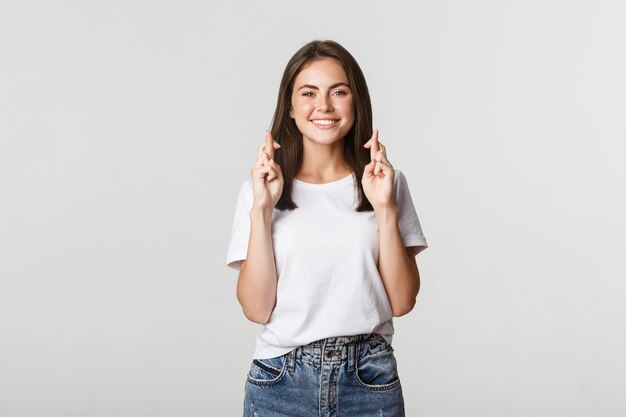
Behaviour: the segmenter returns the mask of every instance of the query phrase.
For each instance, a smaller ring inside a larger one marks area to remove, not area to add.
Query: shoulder
[[[400,169],[394,168],[394,188],[397,190],[406,187],[407,183],[407,182],[406,178],[404,174]]]
[[[250,179],[245,179],[241,181],[239,192],[247,194],[247,193],[251,193],[253,189],[252,187],[252,183]]]
[[[405,177],[403,173],[400,169],[396,168],[394,168],[394,182],[396,182],[400,180],[401,179],[405,179]]]
[[[239,190],[239,194],[238,198],[247,205],[251,205],[253,198],[253,187],[251,179],[244,179],[241,183]]]

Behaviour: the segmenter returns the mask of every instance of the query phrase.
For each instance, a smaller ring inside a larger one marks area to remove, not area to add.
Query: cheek
[[[294,115],[297,117],[303,118],[307,118],[314,109],[314,106],[304,103],[299,103],[295,105],[294,110]]]
[[[300,103],[301,113],[302,113],[306,115],[310,113],[315,110],[315,106],[311,103],[302,103],[301,105]]]
[[[355,112],[351,103],[343,103],[345,104],[341,107],[340,111],[344,119],[348,122],[346,126],[347,129],[351,129],[353,126],[355,122]]]
[[[305,129],[309,121],[309,118],[313,110],[313,106],[301,103],[297,103],[293,113],[293,117],[295,122],[299,129]]]
[[[354,107],[352,101],[343,101],[335,104],[335,108],[340,111],[341,111],[341,113],[347,116],[354,116]]]

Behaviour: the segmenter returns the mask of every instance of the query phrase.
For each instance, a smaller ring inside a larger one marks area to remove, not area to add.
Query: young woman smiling
[[[378,130],[372,130],[372,110],[367,84],[359,66],[350,53],[337,42],[316,40],[305,45],[289,60],[283,74],[271,128],[258,150],[256,163],[251,167],[251,179],[244,181],[239,192],[226,265],[239,271],[236,295],[247,319],[263,325],[245,384],[244,416],[404,416],[404,401],[392,341],[394,318],[411,312],[421,284],[415,256],[428,246],[420,225],[404,174],[389,163],[385,147],[378,139]]]

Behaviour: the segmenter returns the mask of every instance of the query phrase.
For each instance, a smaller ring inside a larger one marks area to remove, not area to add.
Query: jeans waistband
[[[319,365],[323,361],[346,361],[348,365],[348,371],[352,372],[355,368],[357,357],[382,349],[386,344],[384,339],[379,333],[369,333],[350,336],[331,337],[315,341],[297,348],[287,354],[287,365],[289,370],[294,370],[296,357],[305,362]]]
[[[378,342],[385,339],[380,334],[376,333],[370,333],[368,334],[362,334],[350,336],[345,336],[331,337],[315,341],[300,347],[301,350],[318,350],[331,348],[338,349],[345,347],[352,344],[358,344],[361,342]]]

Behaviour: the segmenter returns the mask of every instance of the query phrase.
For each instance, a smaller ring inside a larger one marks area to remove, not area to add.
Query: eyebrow
[[[319,89],[317,86],[309,84],[305,84],[300,87],[299,87],[297,91],[298,91],[304,88],[307,88],[319,90]],[[330,86],[330,89],[334,88],[341,85],[345,86],[349,88],[350,88],[350,85],[346,83],[340,82],[339,82]]]

